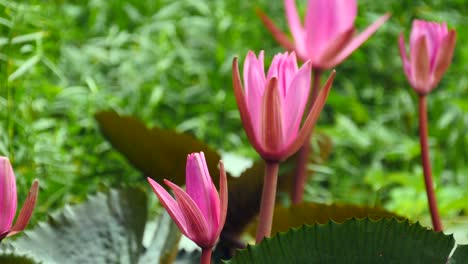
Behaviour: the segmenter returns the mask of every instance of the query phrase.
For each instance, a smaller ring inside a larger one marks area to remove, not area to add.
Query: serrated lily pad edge
[[[305,227],[322,226],[328,226],[334,224],[340,225],[345,223],[349,221],[363,221],[367,220],[371,222],[388,221],[394,221],[398,223],[406,223],[410,225],[417,225],[430,231],[432,229],[422,225],[417,221],[413,223],[408,219],[402,220],[395,217],[390,218],[386,217],[379,219],[373,219],[368,217],[364,218],[358,218],[354,217],[349,219],[344,222],[338,222],[331,220],[327,223],[323,224],[318,223],[313,225],[305,224],[299,227],[291,227],[288,231],[282,232],[278,232],[275,236],[271,237],[266,237],[262,243],[273,240],[276,236],[285,235],[291,232],[298,232],[301,228]],[[436,233],[441,239],[444,236],[449,236],[453,240],[454,246],[451,254],[447,258],[447,264],[468,264],[468,244],[464,245],[455,245],[455,240],[453,234],[445,234],[442,232],[432,232]],[[248,252],[250,251],[260,244],[257,245],[253,244],[248,244],[246,248],[237,250],[234,256],[242,252]],[[222,263],[231,263],[231,260],[222,260]]]

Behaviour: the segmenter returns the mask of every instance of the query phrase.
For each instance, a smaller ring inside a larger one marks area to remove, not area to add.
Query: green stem
[[[264,237],[270,237],[275,203],[278,175],[279,163],[277,162],[266,161],[265,168],[265,172],[261,203],[259,217],[259,221],[257,229],[256,238],[256,244],[260,243]]]
[[[200,259],[200,264],[210,264],[211,262],[212,248],[202,248],[202,251]]]
[[[300,149],[298,155],[297,154],[296,166],[294,174],[294,178],[293,189],[291,195],[291,199],[294,204],[298,204],[302,203],[304,194],[305,187],[307,179],[307,169],[308,157],[311,150],[310,141],[313,132],[311,132],[304,144]],[[309,105],[306,112],[307,113],[309,112],[315,102],[320,90],[320,80],[322,71],[319,69],[313,69],[313,82]]]
[[[442,231],[442,226],[437,206],[437,203],[433,185],[432,175],[430,162],[428,142],[428,131],[427,110],[426,95],[419,95],[419,127],[421,150],[421,157],[423,168],[426,191],[433,227],[436,232]]]

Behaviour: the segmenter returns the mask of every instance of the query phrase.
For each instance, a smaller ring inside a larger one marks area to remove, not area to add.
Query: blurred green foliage
[[[16,172],[20,199],[24,199],[33,177],[41,180],[39,212],[43,213],[66,203],[82,201],[87,193],[96,191],[102,185],[135,184],[145,179],[102,138],[93,116],[98,110],[112,109],[121,114],[132,114],[148,124],[190,133],[221,150],[257,159],[244,134],[232,92],[230,71],[232,56],[244,57],[248,50],[265,50],[267,59],[281,50],[255,15],[255,8],[261,8],[287,32],[282,2],[238,0],[158,0],[20,1],[0,0],[0,154],[11,157]],[[428,0],[382,1],[360,0],[356,26],[360,31],[385,12],[392,12],[392,18],[356,52],[337,68],[337,78],[317,129],[331,137],[334,144],[332,156],[326,164],[309,164],[317,173],[309,182],[306,199],[319,202],[349,202],[367,205],[380,204],[400,214],[423,219],[428,216],[419,156],[416,99],[403,74],[397,46],[397,36],[402,31],[408,39],[412,19],[417,18],[446,22],[457,30],[457,45],[453,63],[437,89],[429,96],[430,141],[432,162],[441,212],[444,217],[465,216],[468,210],[468,88],[468,44],[468,6],[464,0]],[[298,1],[303,9],[306,1]]]

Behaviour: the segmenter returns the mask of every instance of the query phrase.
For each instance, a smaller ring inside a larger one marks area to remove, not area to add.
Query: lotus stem
[[[311,150],[310,141],[313,132],[311,132],[304,144],[300,149],[297,158],[296,162],[296,166],[294,174],[294,179],[293,188],[292,192],[291,197],[293,204],[299,204],[303,202],[304,191],[307,180],[307,169],[308,157]],[[309,112],[315,102],[320,90],[320,80],[322,71],[318,69],[313,69],[313,80],[312,89],[309,102],[309,105],[306,112]]]
[[[261,204],[260,208],[259,221],[257,229],[256,238],[256,244],[260,243],[264,237],[269,237],[271,233],[272,223],[275,204],[278,174],[279,164],[280,163],[276,162],[266,161],[265,170],[264,182],[263,187]]]
[[[424,175],[424,179],[425,183],[426,191],[433,227],[436,232],[442,231],[442,226],[437,206],[437,203],[433,185],[428,143],[428,133],[427,108],[426,95],[419,95],[419,127],[421,150],[421,157]]]
[[[200,260],[200,264],[210,264],[211,262],[212,248],[202,248],[202,251]]]

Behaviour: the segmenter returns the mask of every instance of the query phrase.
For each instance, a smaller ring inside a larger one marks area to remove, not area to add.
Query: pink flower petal
[[[287,52],[281,53],[275,55],[271,64],[267,76],[268,81],[273,78],[277,78],[280,96],[282,99],[285,95],[288,87],[295,75],[298,70],[297,62],[296,57],[294,51],[289,54]]]
[[[434,74],[432,87],[435,87],[439,82],[451,63],[455,47],[456,41],[456,33],[454,30],[450,30],[447,35],[443,40],[436,57],[434,69],[433,75]]]
[[[354,27],[354,22],[357,12],[357,5],[355,0],[309,0],[305,20],[305,26],[306,36],[305,40],[307,44],[307,53],[309,56],[309,60],[313,53],[321,57],[321,55],[329,44],[331,40],[335,39],[338,35]]]
[[[214,241],[209,240],[213,237],[213,235],[217,230],[213,230],[213,226],[208,226],[207,220],[197,205],[189,195],[185,191],[175,184],[169,181],[165,180],[165,183],[172,189],[177,200],[180,210],[185,217],[186,221],[186,227],[190,236],[188,237],[201,247],[213,247]]]
[[[293,141],[297,135],[309,94],[311,82],[311,64],[309,60],[303,65],[295,75],[289,86],[282,106],[283,110],[282,114],[283,142],[287,145]]]
[[[220,211],[218,229],[216,237],[219,237],[225,223],[227,213],[228,201],[228,195],[227,178],[223,163],[222,161],[219,162],[220,172],[220,184],[219,182],[220,194],[219,198],[220,204]]]
[[[313,61],[313,63],[314,67],[319,68],[324,68],[323,65],[329,65],[331,60],[332,62],[334,59],[340,52],[349,42],[352,38],[355,30],[353,26],[351,28],[339,34],[333,39],[331,40],[324,50],[317,59]]]
[[[163,206],[169,214],[180,230],[185,236],[190,237],[192,236],[188,229],[185,217],[181,211],[178,204],[172,196],[160,185],[152,179],[148,177],[147,179],[151,186],[154,192]]]
[[[410,45],[415,45],[416,41],[422,36],[426,36],[426,42],[428,54],[429,54],[431,71],[433,71],[437,54],[440,47],[444,38],[448,32],[446,23],[439,23],[431,22],[420,20],[413,20],[413,26],[411,34]]]
[[[217,200],[217,193],[206,165],[205,158],[203,152],[199,153],[189,154],[187,158],[186,169],[186,190],[187,194],[191,197],[202,213],[207,221],[208,226],[212,226],[216,223],[212,217],[216,210],[211,203],[213,200],[213,188],[215,192],[215,196]]]
[[[331,31],[332,15],[333,10],[330,7],[331,0],[309,0],[308,2],[304,25],[306,34],[305,40],[307,47],[306,46],[308,58],[314,54],[320,54],[322,50],[325,46],[328,40],[329,35]]]
[[[408,78],[411,78],[411,70],[409,60],[407,56],[406,47],[405,48],[404,36],[402,32],[399,36],[399,48],[400,54],[403,64],[403,68],[405,73]]]
[[[33,213],[35,207],[38,194],[39,187],[39,183],[38,180],[34,180],[27,197],[19,214],[15,224],[12,228],[10,234],[9,232],[8,236],[13,235],[24,230],[29,222],[30,219]]]
[[[390,15],[391,14],[385,14],[385,15],[381,17],[371,25],[367,28],[351,41],[349,43],[335,58],[326,65],[325,64],[326,68],[331,68],[339,64],[340,63],[350,55],[355,50],[365,42],[385,21],[389,19]]]
[[[259,124],[261,117],[261,103],[265,85],[266,84],[265,77],[264,67],[263,62],[263,51],[261,51],[258,60],[252,51],[249,51],[244,64],[243,74],[244,78],[244,88],[245,100],[247,104],[247,108],[249,113],[253,124]],[[257,137],[261,136],[259,126],[253,126],[254,130]]]
[[[295,48],[298,53],[304,54],[306,53],[305,46],[305,36],[304,29],[301,23],[300,19],[296,6],[295,0],[285,0],[284,3],[287,18],[290,30],[294,39],[295,44]]]
[[[424,93],[429,92],[430,88],[430,60],[427,45],[426,37],[423,34],[413,45],[413,52],[410,59],[411,65],[411,69],[413,84],[414,88]]]
[[[333,69],[333,71],[324,86],[321,90],[304,123],[297,136],[293,142],[284,149],[281,155],[286,159],[295,153],[304,143],[310,134],[315,125],[324,106],[332,85],[336,73]]]
[[[260,126],[260,122],[255,124],[253,124],[245,99],[240,78],[238,67],[238,59],[234,57],[232,67],[232,74],[234,93],[239,110],[242,122],[244,129],[251,144],[256,150],[261,151],[262,148],[260,142],[260,136],[257,137],[253,126]]]
[[[281,101],[279,92],[278,83],[277,79],[274,77],[269,80],[263,99],[262,112],[262,144],[264,149],[268,152],[273,153],[279,151],[284,146],[282,131],[282,112]]]
[[[411,33],[410,36],[410,54],[413,54],[414,50],[413,51],[416,42],[420,37],[424,35],[425,30],[424,29],[426,22],[421,20],[413,20]]]
[[[16,212],[17,206],[17,201],[16,182],[14,173],[12,167],[8,158],[4,157],[0,157],[0,216],[0,235],[4,234],[10,231]]]

